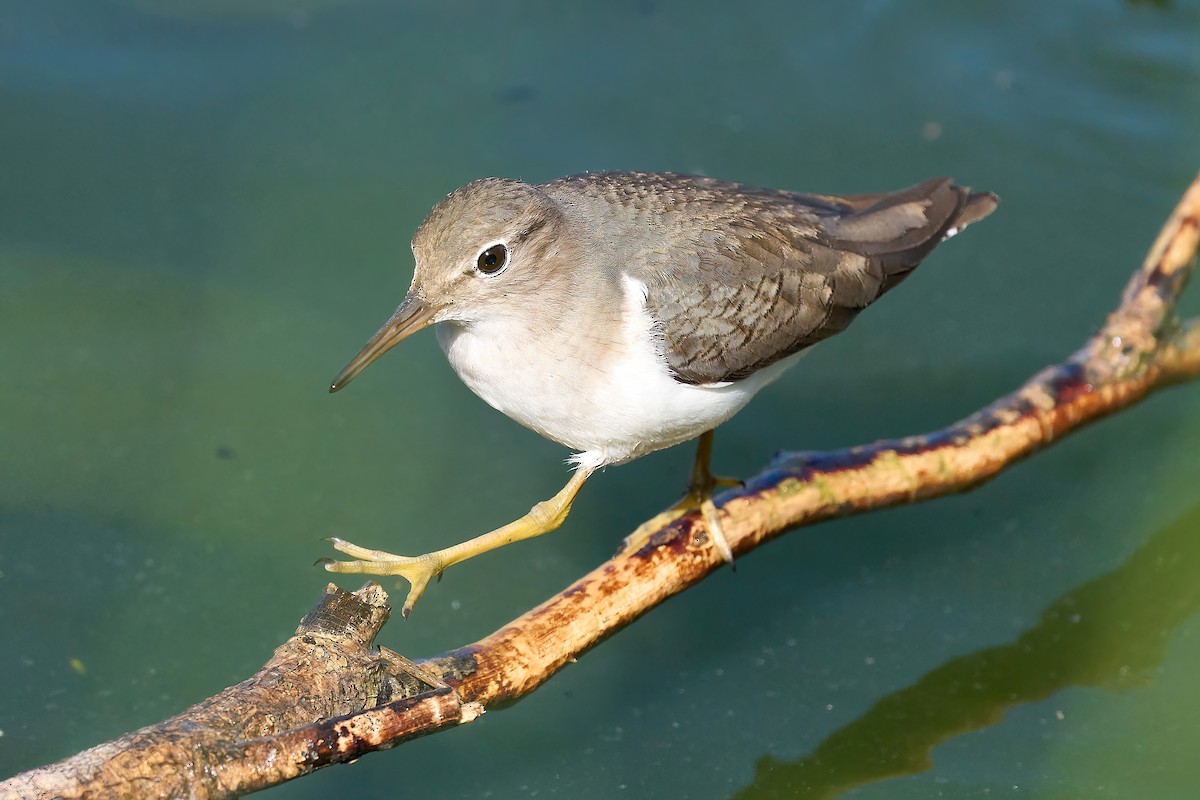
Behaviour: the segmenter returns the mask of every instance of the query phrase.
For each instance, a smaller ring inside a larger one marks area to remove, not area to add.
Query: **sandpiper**
[[[468,387],[490,405],[541,435],[571,448],[574,473],[563,489],[516,521],[463,543],[415,557],[398,556],[333,539],[333,546],[355,561],[322,560],[329,571],[403,576],[412,584],[402,611],[406,618],[430,580],[455,563],[512,542],[550,532],[561,525],[582,485],[596,470],[701,437],[688,494],[670,514],[699,508],[712,543],[726,560],[733,560],[711,494],[720,481],[709,472],[712,432],[796,361],[808,347],[844,329],[866,307],[906,277],[937,244],[995,210],[998,198],[937,178],[897,192],[843,197],[796,193],[679,174],[616,172],[578,175],[538,185],[501,178],[478,179],[451,193],[433,208],[411,241],[416,265],[411,287],[399,308],[333,381],[331,392],[341,389],[378,357],[411,334],[432,324],[451,366]]]

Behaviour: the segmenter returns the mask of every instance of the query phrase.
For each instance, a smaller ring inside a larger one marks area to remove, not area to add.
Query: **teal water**
[[[486,174],[541,180],[588,169],[670,169],[814,192],[874,192],[944,173],[1003,196],[999,213],[940,250],[910,280],[721,428],[714,464],[722,473],[750,475],[777,449],[831,448],[937,428],[968,413],[1079,346],[1102,319],[1200,162],[1200,8],[1190,2],[679,3],[633,0],[592,7],[544,3],[399,4],[364,0],[34,0],[0,3],[0,506],[0,778],[45,763],[174,713],[254,671],[317,598],[327,576],[310,566],[331,533],[394,551],[430,550],[512,519],[562,485],[564,452],[492,411],[457,382],[428,333],[405,343],[334,398],[327,381],[397,304],[412,273],[407,241],[431,204],[457,185]],[[599,646],[524,702],[469,725],[272,790],[271,797],[834,797],[1193,797],[1199,780],[1200,671],[1200,386],[1183,386],[1091,428],[967,495],[798,531],[758,551]],[[562,532],[455,567],[380,643],[419,657],[481,638],[609,556],[619,538],[681,491],[692,452],[683,446],[604,473],[591,481]]]

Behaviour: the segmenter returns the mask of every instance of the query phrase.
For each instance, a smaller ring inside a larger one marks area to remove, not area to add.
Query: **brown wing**
[[[896,193],[842,198],[771,191],[698,179],[698,185],[685,194],[691,207],[681,216],[697,224],[681,225],[666,251],[674,262],[668,270],[652,259],[630,271],[647,285],[647,308],[656,321],[669,367],[680,383],[707,384],[738,380],[844,329],[860,311],[902,280],[944,237],[994,210],[996,197],[952,185],[949,179],[935,179]]]

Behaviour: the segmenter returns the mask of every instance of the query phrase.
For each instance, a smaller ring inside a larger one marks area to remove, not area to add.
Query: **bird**
[[[430,581],[449,566],[493,549],[555,530],[563,523],[581,487],[595,471],[698,438],[699,442],[688,491],[667,518],[698,509],[711,541],[726,562],[733,561],[712,496],[724,482],[708,469],[714,431],[797,361],[808,348],[845,329],[862,310],[905,279],[938,244],[994,211],[999,198],[937,178],[894,192],[837,196],[770,189],[707,177],[664,172],[594,172],[534,184],[507,178],[479,178],[448,194],[434,206],[413,236],[414,272],[410,288],[395,312],[332,381],[330,392],[340,391],[376,359],[412,334],[431,325],[451,366],[466,386],[488,404],[531,430],[574,451],[568,460],[574,470],[564,488],[512,523],[451,547],[411,557],[366,548],[333,536],[332,547],[353,560],[320,560],[329,572],[402,576],[411,584],[401,613],[407,618]]]

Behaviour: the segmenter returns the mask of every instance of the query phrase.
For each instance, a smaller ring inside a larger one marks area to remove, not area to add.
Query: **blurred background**
[[[434,201],[471,178],[498,174],[537,182],[588,169],[674,170],[824,194],[892,190],[940,173],[1002,195],[999,213],[939,250],[907,283],[773,386],[717,435],[714,465],[720,474],[751,475],[778,449],[828,449],[939,428],[973,411],[1074,350],[1101,322],[1200,162],[1200,10],[1195,2],[682,2],[626,0],[604,4],[254,0],[0,1],[0,703],[0,778],[43,764],[172,714],[255,671],[321,594],[329,534],[400,553],[433,550],[513,519],[563,484],[566,452],[491,410],[459,383],[429,333],[412,338],[334,398],[327,382],[399,303],[412,273],[407,241]],[[605,642],[519,705],[469,725],[272,790],[271,797],[834,797],[1192,797],[1200,780],[1200,621],[1200,386],[1182,386],[1088,429],[969,494],[794,532],[754,553]],[[561,532],[458,565],[379,641],[415,658],[474,641],[565,586],[612,554],[621,537],[684,490],[693,447],[682,446],[596,476]]]

